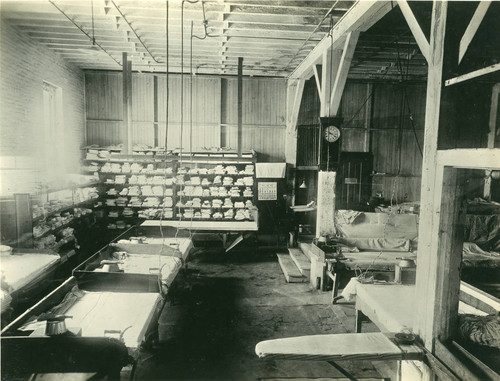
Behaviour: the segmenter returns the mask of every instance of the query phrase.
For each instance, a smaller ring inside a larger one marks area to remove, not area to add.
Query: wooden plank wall
[[[181,75],[170,75],[169,80],[170,97],[169,110],[168,149],[181,148],[181,118],[183,127],[182,134],[182,148],[188,151],[191,145],[193,151],[206,147],[226,147],[237,148],[237,79],[205,76],[193,76],[193,93],[192,134],[190,120],[191,116],[190,109],[190,76],[184,75],[183,102],[183,115],[181,111]],[[243,150],[256,149],[262,161],[284,161],[284,156],[286,81],[282,79],[243,78]],[[117,144],[121,142],[122,98],[121,90],[122,78],[120,72],[92,72],[86,72],[87,143],[100,145]],[[132,116],[133,122],[133,144],[141,144],[154,145],[154,74],[145,74],[133,73],[133,84]],[[166,77],[158,74],[158,141],[160,146],[164,146],[166,121]]]
[[[281,79],[243,78],[243,135],[242,146],[243,150],[256,149],[263,161],[284,161],[286,118],[286,81]],[[222,144],[229,147],[236,148],[237,144],[237,91],[237,78],[222,78],[222,85],[221,103],[222,111]]]
[[[348,152],[372,152],[374,156],[373,169],[379,174],[373,176],[372,194],[380,193],[389,201],[392,197],[394,202],[415,201],[420,200],[420,179],[422,158],[416,142],[423,146],[423,134],[426,84],[407,84],[406,90],[415,128],[414,133],[409,117],[407,106],[402,102],[403,88],[401,84],[360,82],[348,81],[345,88],[339,113],[344,119],[343,125],[342,150]],[[298,121],[299,137],[297,153],[297,166],[308,166],[316,164],[318,119],[320,107],[318,93],[313,79],[306,82]],[[401,108],[405,106],[405,115],[401,120]],[[315,184],[308,184],[312,192],[315,188]],[[310,178],[307,174],[298,174],[305,178]],[[314,196],[308,190],[309,199]]]
[[[425,113],[425,94],[426,88],[425,84],[417,85],[406,85],[406,91],[415,129],[413,130],[407,106],[403,101],[403,87],[399,84],[373,84],[373,99],[371,125],[371,149],[374,154],[374,163],[373,168],[375,172],[386,175],[377,175],[373,177],[373,194],[381,193],[386,200],[391,200],[395,203],[420,200],[420,189],[422,158],[417,142],[423,147],[423,133]],[[401,109],[405,110],[401,120]]]

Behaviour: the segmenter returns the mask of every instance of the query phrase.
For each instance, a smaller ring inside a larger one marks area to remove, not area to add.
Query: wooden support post
[[[498,128],[497,123],[498,108],[499,104],[500,83],[493,86],[492,93],[490,110],[489,127],[489,131],[487,144],[487,148],[495,148],[495,142]],[[484,187],[483,197],[487,200],[491,201],[491,170],[485,171],[486,178],[485,182]]]
[[[132,108],[132,66],[131,61],[128,61],[126,52],[122,52],[123,74],[122,73],[123,81],[123,125],[123,138],[124,154],[132,154],[132,114],[131,116]]]
[[[296,164],[297,144],[297,124],[300,107],[305,81],[303,80],[297,80],[289,79],[287,86],[287,106],[286,113],[287,111],[286,130],[286,140],[285,153],[286,163],[290,164],[294,168]]]
[[[242,105],[243,105],[242,100],[242,95],[243,91],[242,87],[243,83],[242,79],[243,57],[238,57],[238,114],[238,124],[237,139],[237,143],[238,157],[242,157],[242,118],[243,118],[242,114],[243,110]]]
[[[293,168],[295,168],[297,161],[297,124],[305,81],[302,79],[289,79],[287,85],[286,114],[287,112],[286,127],[285,154],[285,161]],[[295,205],[295,183],[296,179],[293,175],[292,186],[292,193],[290,203],[290,205]]]
[[[337,71],[341,58],[341,52],[337,50],[327,50],[323,55],[322,65],[321,84],[321,91],[320,100],[321,104],[320,115],[322,117],[334,116],[330,110],[330,99],[335,79],[335,74]]]
[[[318,186],[317,209],[316,237],[330,235],[334,235],[336,231],[334,222],[335,204],[335,184],[336,172],[319,171],[318,176]]]
[[[437,256],[435,302],[434,323],[435,331],[434,336],[443,341],[455,336],[458,325],[458,310],[460,286],[460,270],[463,246],[463,236],[466,212],[463,196],[462,183],[458,169],[450,167],[443,167],[443,180],[438,230],[433,235],[433,239],[438,239]]]
[[[158,122],[159,124],[158,111],[159,107],[158,102],[158,76],[155,75],[153,78],[153,89],[154,111],[154,143],[153,147],[157,147],[159,146],[158,137],[158,131],[159,127]]]
[[[435,330],[434,328],[434,317],[436,298],[437,278],[437,258],[444,253],[439,251],[438,239],[439,221],[440,197],[442,193],[442,174],[437,171],[437,150],[439,119],[442,87],[443,60],[447,7],[447,1],[434,1],[432,13],[429,60],[426,103],[424,143],[421,189],[421,209],[419,223],[419,258],[416,277],[416,294],[415,309],[420,312],[415,316],[414,328],[423,340],[426,347],[432,351]],[[439,198],[434,196],[439,194]]]

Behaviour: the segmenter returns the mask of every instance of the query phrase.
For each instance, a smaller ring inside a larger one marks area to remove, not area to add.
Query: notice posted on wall
[[[277,200],[277,182],[259,182],[258,185],[258,200],[261,201],[270,201]]]

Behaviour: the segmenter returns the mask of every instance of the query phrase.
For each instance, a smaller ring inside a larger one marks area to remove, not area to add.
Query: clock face
[[[332,143],[336,141],[340,138],[340,131],[338,127],[334,126],[329,126],[324,129],[324,139],[328,142]]]

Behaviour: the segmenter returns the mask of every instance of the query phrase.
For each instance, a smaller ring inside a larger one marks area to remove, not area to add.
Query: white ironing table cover
[[[28,284],[60,261],[60,256],[56,254],[27,253],[23,254],[16,254],[2,257],[0,261],[1,275],[2,281],[11,293],[20,289]]]

